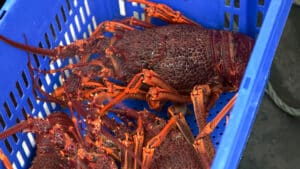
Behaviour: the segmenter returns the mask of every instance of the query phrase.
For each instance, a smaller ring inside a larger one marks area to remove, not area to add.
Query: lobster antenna
[[[55,56],[57,52],[54,50],[47,49],[34,47],[27,45],[17,42],[16,42],[5,37],[1,35],[0,36],[0,40],[12,46],[22,50],[38,54],[42,55]]]
[[[20,123],[0,133],[0,140],[1,140],[8,137],[9,136],[16,133],[21,131],[27,128],[29,125],[27,121],[24,121]]]
[[[0,133],[0,140],[1,140],[11,135],[21,131],[27,128],[29,125],[28,121],[24,121],[22,122],[21,122],[14,126]],[[27,39],[25,35],[23,35],[25,40],[25,43],[27,43]],[[2,38],[1,34],[0,36],[0,40]]]

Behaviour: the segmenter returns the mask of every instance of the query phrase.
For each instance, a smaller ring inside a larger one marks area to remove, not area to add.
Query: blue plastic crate
[[[239,91],[239,96],[230,117],[230,120],[223,135],[223,121],[220,126],[211,136],[217,149],[217,153],[212,168],[236,168],[250,132],[264,89],[269,72],[271,63],[288,14],[292,0],[213,0],[157,0],[153,2],[162,2],[180,11],[189,18],[209,28],[232,30],[242,32],[257,39],[256,43]],[[51,48],[61,45],[65,45],[77,39],[89,36],[89,35],[101,21],[133,16],[143,19],[143,6],[118,0],[63,0],[59,1],[43,0],[18,1],[12,0],[5,2],[0,11],[0,34],[20,42],[24,42],[23,33],[27,36],[29,45]],[[0,42],[0,54],[1,58],[0,67],[0,132],[12,126],[17,122],[25,119],[26,115],[44,117],[54,110],[58,110],[61,108],[54,104],[37,101],[32,92],[32,85],[26,65],[27,61],[27,53]],[[35,141],[33,134],[23,133],[19,133],[0,141],[0,147],[13,163],[15,168],[28,168],[34,156]],[[72,62],[76,62],[76,58],[50,63],[48,58],[32,55],[34,66],[41,68],[56,68]],[[61,84],[58,73],[41,77],[41,82],[43,89],[49,92]],[[209,121],[215,114],[233,95],[229,93],[224,95],[210,112]],[[193,116],[188,116],[188,120],[194,133],[197,133]],[[130,101],[127,103],[138,108],[145,107],[145,103]],[[4,168],[1,162],[0,167]]]

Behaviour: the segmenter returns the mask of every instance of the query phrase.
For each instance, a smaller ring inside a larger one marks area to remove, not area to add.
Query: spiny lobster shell
[[[162,79],[179,91],[184,93],[189,91],[197,84],[206,84],[209,82],[213,82],[217,79],[227,80],[228,72],[232,69],[241,69],[236,76],[238,83],[241,79],[244,71],[254,43],[252,39],[241,34],[227,31],[219,31],[211,30],[198,26],[178,24],[164,26],[141,30],[136,30],[125,32],[119,40],[113,46],[116,50],[115,58],[120,66],[120,73],[118,79],[127,83],[132,77],[143,69],[151,69],[158,73]],[[217,70],[216,66],[222,64],[223,70]],[[221,85],[226,82],[220,81]],[[244,44],[242,51],[241,44]],[[235,56],[230,56],[231,52]],[[231,43],[234,45],[229,45]]]

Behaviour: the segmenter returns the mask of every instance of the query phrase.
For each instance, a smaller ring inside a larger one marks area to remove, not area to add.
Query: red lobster
[[[107,21],[100,24],[90,37],[84,40],[79,40],[67,46],[60,46],[54,49],[43,49],[21,44],[0,36],[0,40],[4,41],[18,48],[43,55],[49,55],[53,59],[70,57],[76,55],[80,56],[83,63],[89,61],[89,55],[96,53],[106,55],[100,58],[102,69],[108,73],[103,78],[112,77],[123,82],[127,83],[127,87],[122,90],[118,95],[114,96],[110,102],[100,109],[100,115],[105,114],[111,107],[134,94],[138,94],[142,90],[147,92],[145,97],[151,108],[157,109],[161,107],[163,101],[172,101],[175,103],[187,103],[192,102],[194,106],[194,110],[200,133],[197,138],[203,138],[209,134],[213,129],[212,125],[207,125],[205,120],[208,114],[208,111],[219,97],[222,92],[232,91],[236,91],[240,84],[251,52],[254,45],[254,40],[247,36],[240,33],[220,30],[215,30],[207,29],[183,16],[179,11],[175,11],[169,7],[163,4],[158,4],[144,0],[128,0],[131,2],[136,2],[145,4],[146,21],[145,22],[132,18],[125,19],[120,21]],[[199,149],[201,156],[201,161],[205,169],[209,168],[214,155],[214,151],[210,139],[200,139],[200,143],[196,145]],[[151,17],[157,17],[171,24],[166,26],[156,27],[150,23]],[[102,35],[104,31],[114,32],[114,36],[110,39]],[[137,29],[136,26],[144,27],[144,30]]]
[[[39,119],[29,118],[10,128],[0,134],[0,139],[3,139],[17,132],[24,131],[31,132],[36,134],[37,149],[35,157],[30,168],[33,169],[59,169],[80,168],[85,169],[89,168],[94,169],[107,169],[105,168],[118,169],[116,161],[120,161],[119,155],[113,150],[118,148],[111,142],[115,142],[124,152],[127,148],[123,144],[106,132],[102,131],[101,122],[97,119],[89,119],[88,126],[89,130],[84,138],[83,143],[75,130],[75,127],[72,121],[66,113],[60,112],[54,112],[45,119]],[[0,159],[3,161],[6,168],[11,169],[12,165],[6,156],[5,156],[0,149]],[[113,124],[109,121],[102,119],[108,124]],[[132,153],[131,157],[135,158]]]

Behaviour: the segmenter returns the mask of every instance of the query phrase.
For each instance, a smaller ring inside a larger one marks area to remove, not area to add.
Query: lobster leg
[[[196,119],[199,130],[201,132],[206,124],[206,119],[208,114],[207,110],[205,106],[209,102],[208,98],[209,99],[212,93],[212,90],[209,85],[199,85],[194,87],[193,91],[191,93],[191,97],[193,104]],[[210,168],[215,152],[215,150],[212,144],[210,137],[201,138],[201,139],[197,138],[193,145],[200,156],[200,158],[205,168]]]
[[[146,84],[150,86],[156,86],[164,89],[174,93],[177,93],[177,91],[172,87],[162,80],[154,71],[146,69],[143,69],[141,73],[136,74],[128,84],[124,91],[122,92],[111,101],[107,104],[100,110],[100,114],[106,114],[104,113],[116,104],[120,102],[124,99],[133,94],[137,94],[140,90],[138,89],[143,85],[141,84]]]
[[[129,153],[128,150],[133,150],[133,142],[129,140],[129,136],[128,133],[125,133],[125,139],[126,140],[122,141],[123,145],[125,145],[127,147],[122,153],[122,168],[125,169],[132,169],[134,164],[132,156],[129,156],[131,155],[127,153]]]
[[[163,20],[169,23],[177,23],[185,24],[198,25],[198,24],[190,20],[184,16],[178,11],[174,11],[173,9],[168,6],[164,4],[159,4],[145,0],[127,0],[130,2],[134,2],[141,3],[146,5],[145,11],[146,15],[146,22],[150,23],[151,19],[151,17],[155,17]]]
[[[212,133],[212,132],[218,124],[223,118],[227,113],[233,106],[233,105],[235,102],[237,95],[236,93],[234,96],[225,106],[218,114],[215,118],[204,126],[202,130],[198,136],[199,139],[205,137],[210,134]]]
[[[140,26],[148,28],[150,28],[155,27],[151,24],[146,22],[144,22],[133,17],[129,17],[131,18],[126,18],[120,21],[105,21],[99,24],[95,30],[91,35],[95,37],[101,35],[101,37],[104,31],[114,33],[117,31],[120,31],[133,30],[135,29],[131,26]]]
[[[139,116],[137,124],[137,131],[136,135],[133,136],[134,141],[135,149],[134,148],[135,156],[138,158],[142,158],[142,152],[144,140],[144,133],[142,121],[141,117]],[[136,160],[135,159],[134,164],[133,168],[135,169],[138,169],[139,166]]]
[[[112,64],[115,75],[117,75],[118,76],[120,72],[118,64],[115,58],[113,57],[117,50],[112,46],[115,42],[117,38],[116,34],[111,40],[111,46],[109,47],[105,50],[105,56],[110,59],[111,63]]]
[[[148,92],[146,96],[146,99],[151,109],[159,109],[161,106],[161,102],[164,101],[172,101],[178,103],[186,103],[191,102],[191,100],[189,96],[180,95],[178,92],[171,90],[164,89],[159,87],[151,87]]]
[[[114,151],[117,151],[111,148],[105,147],[101,147],[101,149],[103,149],[107,154],[111,156],[116,160],[120,162],[121,160],[117,153]]]
[[[5,168],[8,169],[13,169],[12,165],[8,158],[3,152],[0,148],[0,159],[3,163]]]
[[[127,24],[131,26],[139,26],[147,28],[151,28],[155,27],[155,26],[148,22],[145,22],[135,18],[136,17],[128,17],[130,18],[126,18],[119,22],[125,23],[123,24]]]
[[[189,96],[180,95],[174,88],[169,85],[163,80],[160,78],[158,74],[151,70],[143,69],[144,70],[140,73],[136,74],[129,83],[125,89],[110,102],[102,108],[100,114],[102,114],[116,104],[122,101],[123,99],[137,95],[138,96],[142,94],[142,91],[138,89],[140,88],[142,84],[146,84],[150,86],[154,86],[155,87],[151,87],[146,95],[146,99],[149,105],[152,109],[157,109],[161,107],[161,101],[166,101],[168,100],[179,103],[186,103],[191,102],[191,100]]]
[[[126,88],[127,87],[120,86],[109,82],[107,86],[96,88],[92,90],[88,91],[85,91],[84,96],[86,98],[90,98],[91,96],[91,105],[96,107],[101,108],[103,107],[103,103],[105,100],[109,100],[113,101],[115,97],[119,96]],[[128,93],[125,98],[129,98],[141,100],[145,100],[146,96],[145,97],[146,93],[145,92],[139,89],[136,89],[138,90],[134,93]],[[113,106],[114,105],[118,103],[117,101]],[[109,109],[111,110],[112,105],[111,107]]]
[[[178,118],[176,122],[176,124],[178,128],[185,138],[187,142],[189,142],[191,144],[195,143],[194,142],[194,137],[192,132],[189,126],[188,125],[187,121],[186,121],[184,116],[181,112],[176,109],[176,106],[171,106],[168,108],[168,112],[172,117],[176,116]]]
[[[84,82],[84,87],[86,87],[90,88],[83,91],[82,92],[84,98],[90,98],[93,104],[96,105],[102,105],[103,101],[111,98],[120,93],[120,91],[124,90],[125,87],[121,86],[118,85],[110,82],[105,79],[103,84],[96,82]]]
[[[143,167],[144,165],[147,169],[150,167],[151,161],[153,157],[155,148],[157,147],[163,142],[167,135],[170,131],[174,125],[176,125],[177,118],[178,117],[175,116],[171,117],[167,124],[165,126],[160,132],[160,133],[147,142],[146,146],[143,149]]]
[[[109,139],[117,145],[123,150],[127,149],[129,150],[125,150],[129,153],[127,154],[135,159],[133,160],[136,160],[137,163],[142,166],[143,169],[143,164],[138,157],[136,157],[135,153],[130,150],[132,149],[130,149],[122,143],[118,140],[120,139],[118,139],[111,135],[111,134],[101,127],[100,131],[101,129],[100,133]]]
[[[208,115],[208,112],[206,108],[206,104],[208,99],[211,94],[211,89],[209,85],[197,85],[199,86],[195,86],[191,93],[191,97],[194,109],[196,121],[200,131],[206,124],[206,119]]]
[[[83,114],[84,112],[84,111],[78,110],[82,108],[79,108],[80,106],[76,105],[76,102],[73,107],[73,103],[70,101],[69,100],[68,105],[69,109],[71,113],[71,119],[75,128],[75,132],[78,139],[78,143],[79,141],[82,145],[83,144],[83,140],[84,142],[82,135],[81,135],[77,119],[74,113],[73,108],[76,108],[76,110],[79,114]],[[77,107],[78,106],[78,108]]]
[[[93,37],[102,36],[102,35],[104,31],[113,33],[117,31],[118,30],[134,30],[134,28],[125,24],[121,22],[115,21],[105,21],[101,23],[100,23],[92,34],[91,36]]]
[[[175,106],[170,106],[172,107],[169,107],[168,111],[173,117],[175,114],[179,114],[175,116],[179,117],[178,118],[177,122],[177,126],[187,141],[194,146],[195,150],[199,153],[199,159],[204,168],[206,169],[210,168],[210,166],[214,153],[213,145],[209,139],[210,138],[202,138],[204,139],[197,137],[195,141],[192,133],[183,115],[177,111],[176,110]],[[206,87],[204,86],[203,86],[204,88]],[[211,154],[212,156],[212,157],[210,156]],[[197,111],[196,109],[195,112]],[[199,121],[198,119],[197,122]]]

